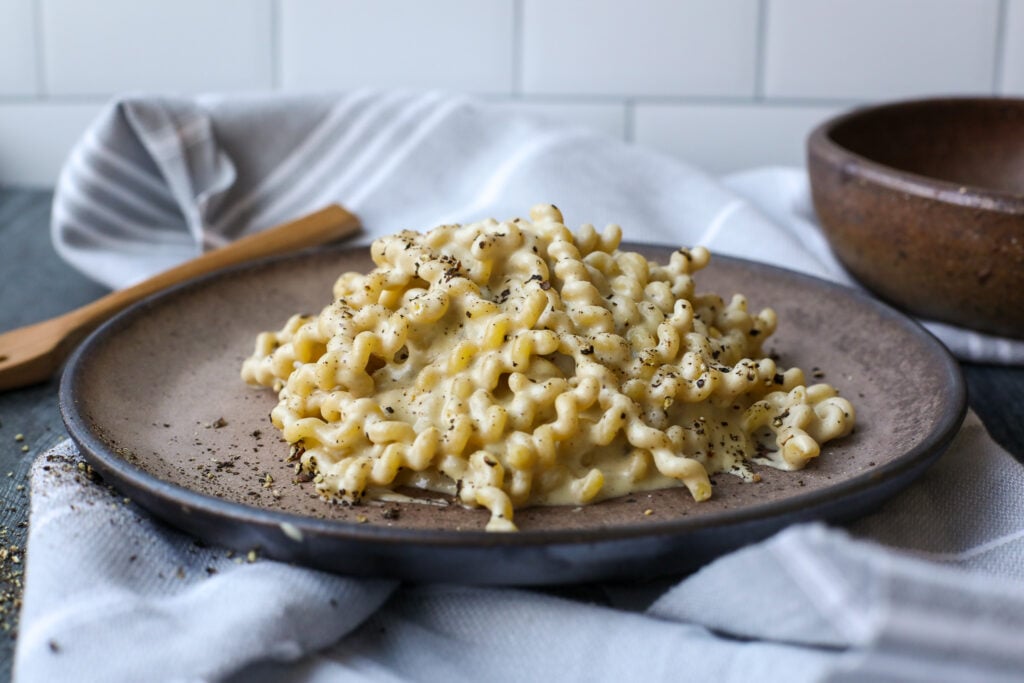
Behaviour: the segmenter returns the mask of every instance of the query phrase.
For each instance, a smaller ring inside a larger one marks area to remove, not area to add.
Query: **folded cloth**
[[[442,223],[520,216],[536,203],[557,202],[568,222],[618,222],[631,240],[706,246],[716,252],[765,261],[847,284],[854,282],[832,255],[815,221],[804,172],[797,169],[767,169],[736,175],[719,182],[696,169],[659,154],[598,135],[508,113],[497,106],[441,94],[358,91],[342,96],[240,96],[191,99],[133,97],[113,102],[74,149],[57,185],[53,209],[53,239],[58,252],[72,265],[110,287],[122,287],[228,241],[337,201],[359,214],[366,228],[364,241],[403,229],[425,229]],[[927,324],[962,360],[1024,364],[1024,342],[1001,339],[946,325]]]
[[[394,582],[348,579],[204,546],[162,525],[83,473],[68,442],[34,463],[24,605],[16,658],[18,680],[397,680],[444,677],[456,680],[713,677],[719,680],[1015,680],[1024,666],[1019,637],[1024,625],[1024,473],[971,415],[947,454],[911,489],[847,530],[802,525],[720,559],[685,579],[641,586],[597,585],[560,593],[442,586],[398,586]],[[556,201],[569,221],[616,221],[636,240],[709,246],[713,251],[755,258],[843,281],[844,277],[813,223],[798,172],[774,169],[718,180],[666,157],[592,134],[504,113],[494,106],[441,95],[362,92],[341,96],[124,99],[112,105],[77,146],[62,175],[54,201],[54,243],[69,262],[111,287],[123,286],[207,249],[336,200],[361,215],[367,239],[405,228],[426,228],[438,223],[520,215],[535,203]],[[958,331],[963,344],[943,336],[963,357],[1016,363],[1024,360],[1021,345]]]
[[[581,680],[852,681],[1019,681],[1024,663],[1024,499],[1024,469],[990,439],[973,412],[947,453],[912,488],[844,531],[817,524],[797,526],[717,560],[683,580],[645,586],[597,585],[574,591],[578,600],[539,591],[452,586],[400,585],[390,581],[346,578],[208,547],[157,522],[78,466],[76,449],[67,441],[34,462],[24,605],[15,660],[18,681],[199,681],[443,680],[462,681]]]

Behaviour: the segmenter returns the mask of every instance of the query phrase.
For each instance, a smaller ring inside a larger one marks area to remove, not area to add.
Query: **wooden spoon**
[[[338,205],[331,205],[321,210],[291,222],[241,238],[223,247],[206,253],[128,288],[113,292],[91,303],[58,317],[0,334],[0,391],[21,387],[44,381],[54,374],[77,344],[91,331],[123,308],[149,295],[191,278],[225,267],[264,257],[315,246],[351,235],[360,229],[358,218]]]

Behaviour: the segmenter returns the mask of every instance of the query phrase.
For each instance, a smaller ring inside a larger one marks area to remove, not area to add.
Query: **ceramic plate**
[[[298,484],[284,458],[289,450],[267,418],[276,394],[243,384],[238,372],[259,331],[279,328],[292,312],[316,312],[329,301],[332,282],[342,271],[369,269],[368,249],[332,248],[263,262],[195,280],[139,303],[99,328],[75,353],[62,377],[61,406],[68,430],[86,458],[105,479],[159,517],[207,541],[242,550],[258,548],[262,555],[348,574],[487,584],[553,584],[602,579],[644,579],[691,569],[724,552],[766,536],[791,523],[812,519],[845,520],[864,514],[911,482],[946,448],[962,420],[967,400],[958,365],[932,336],[899,313],[852,290],[773,267],[719,256],[697,276],[697,291],[747,294],[753,308],[772,306],[779,315],[779,330],[766,347],[784,365],[820,370],[858,409],[855,434],[827,445],[820,456],[801,472],[785,473],[761,467],[762,482],[748,485],[726,474],[715,475],[713,499],[697,504],[683,487],[639,494],[584,507],[542,507],[516,511],[519,534],[485,534],[486,510],[412,503],[344,506],[321,502],[309,484]],[[630,246],[651,258],[667,260],[669,248]]]

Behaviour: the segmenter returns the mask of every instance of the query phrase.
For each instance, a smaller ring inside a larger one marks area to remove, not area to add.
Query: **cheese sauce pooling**
[[[850,432],[855,409],[828,384],[806,385],[800,368],[780,369],[760,348],[777,326],[770,308],[752,315],[743,296],[695,295],[693,274],[709,262],[706,248],[680,249],[663,266],[618,249],[622,231],[614,224],[600,233],[586,224],[574,236],[554,206],[537,206],[526,220],[441,226],[422,234],[409,231],[375,241],[370,251],[376,267],[369,274],[345,273],[334,284],[335,301],[315,317],[293,316],[279,332],[261,333],[241,372],[247,382],[275,388],[281,399],[270,416],[323,497],[352,502],[406,485],[453,495],[467,505],[489,509],[488,531],[514,531],[514,507],[587,504],[636,491],[684,485],[698,502],[711,496],[710,473],[725,472],[756,482],[750,461],[786,470],[802,469],[826,441]]]

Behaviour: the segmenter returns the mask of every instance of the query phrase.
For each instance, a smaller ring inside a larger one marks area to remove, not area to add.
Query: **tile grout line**
[[[998,94],[1001,90],[1005,68],[1008,9],[1008,0],[999,0],[997,11],[997,23],[994,44],[994,58],[991,94]]]
[[[755,44],[755,68],[753,101],[762,103],[765,99],[764,89],[765,73],[765,63],[767,39],[767,17],[769,0],[759,0]]]
[[[36,94],[36,99],[44,100],[49,98],[49,86],[46,76],[46,67],[43,24],[43,11],[42,4],[44,0],[33,0],[33,28],[35,40]]]
[[[111,97],[109,93],[91,94],[48,95],[44,96],[36,95],[0,95],[0,105],[26,105],[33,104],[56,105],[97,104],[102,104],[110,101]]]
[[[485,99],[498,101],[503,100],[543,104],[582,105],[613,105],[635,107],[639,105],[672,105],[697,107],[708,106],[726,106],[763,109],[844,106],[862,104],[865,100],[858,98],[814,98],[784,97],[755,101],[747,97],[684,95],[641,95],[607,94],[583,95],[554,93],[514,94],[496,92],[477,94]],[[33,95],[12,95],[0,94],[0,104],[30,104],[36,102],[46,102],[54,104],[89,104],[109,101],[111,93],[50,94],[43,98]]]
[[[862,104],[867,100],[863,98],[851,97],[847,98],[837,97],[824,98],[802,97],[780,97],[756,101],[746,96],[686,95],[630,95],[621,93],[613,94],[606,93],[596,94],[571,94],[547,92],[525,93],[513,96],[499,93],[480,94],[492,100],[506,98],[512,101],[573,105],[585,104],[600,105],[621,105],[627,102],[634,105],[728,106],[769,109],[789,107],[798,108],[848,106]]]
[[[511,94],[516,97],[523,97],[523,70],[524,42],[523,28],[524,18],[524,0],[513,0],[513,11],[512,28],[513,32],[512,55]]]
[[[270,78],[271,90],[276,91],[281,90],[281,73],[280,44],[281,40],[280,31],[280,19],[281,11],[280,0],[270,0],[270,38],[269,45],[271,61],[271,69]]]

